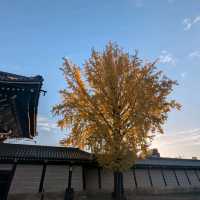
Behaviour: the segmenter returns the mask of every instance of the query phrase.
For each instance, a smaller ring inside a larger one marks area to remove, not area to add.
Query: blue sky
[[[141,58],[152,60],[160,58],[159,69],[163,70],[170,78],[178,80],[179,84],[174,90],[172,97],[177,99],[183,106],[180,112],[175,111],[170,114],[168,121],[165,126],[165,135],[158,137],[155,141],[153,146],[157,146],[163,156],[181,156],[185,157],[200,156],[200,68],[200,2],[195,0],[103,0],[99,1],[89,0],[61,0],[57,1],[39,0],[0,0],[0,70],[25,75],[33,75],[40,74],[45,78],[43,89],[49,91],[45,97],[41,96],[39,105],[38,124],[39,136],[36,138],[39,144],[57,145],[59,139],[64,136],[56,126],[55,121],[50,112],[52,106],[59,101],[58,90],[66,86],[59,68],[62,63],[62,57],[67,56],[74,62],[80,65],[88,58],[92,47],[102,50],[107,42],[111,40],[116,42],[127,51],[132,52],[137,49]]]

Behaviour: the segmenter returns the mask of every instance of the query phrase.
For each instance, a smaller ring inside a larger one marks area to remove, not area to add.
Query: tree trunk
[[[113,198],[116,200],[125,200],[124,192],[123,181],[123,173],[121,172],[114,172],[114,187]]]

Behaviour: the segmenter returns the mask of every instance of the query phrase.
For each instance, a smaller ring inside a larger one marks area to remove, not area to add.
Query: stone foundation
[[[133,192],[127,191],[125,193],[127,200],[155,200],[153,199],[164,200],[172,200],[170,199],[180,200],[184,199],[185,200],[195,200],[199,198],[200,194],[200,190],[198,189],[193,188],[192,190],[191,188],[186,190],[181,189],[159,190],[153,190],[155,191],[149,190],[137,190]],[[40,199],[47,200],[64,200],[64,192],[50,192],[52,193],[36,194],[9,194],[8,199],[9,200],[42,200]],[[88,192],[75,192],[74,196],[74,200],[112,200],[110,192],[103,191],[99,192],[92,191]]]

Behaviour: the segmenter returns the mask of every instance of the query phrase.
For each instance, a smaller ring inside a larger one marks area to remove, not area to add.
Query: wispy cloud
[[[37,119],[37,127],[38,135],[36,136],[32,139],[23,138],[17,139],[10,139],[6,140],[6,143],[14,143],[21,144],[42,145],[59,146],[59,141],[64,137],[65,137],[64,133],[58,128],[56,122],[52,120],[47,117],[39,115]]]
[[[161,153],[162,156],[176,157],[180,155],[184,157],[188,157],[190,158],[193,156],[198,156],[200,157],[199,149],[200,143],[200,128],[196,128],[196,129],[187,130],[179,132],[171,133],[167,133],[163,135],[160,135],[156,137],[153,143],[153,147],[154,147],[158,148]]]
[[[191,29],[192,27],[193,26],[198,23],[200,22],[200,16],[196,16],[195,18],[185,18],[182,23],[183,23],[184,27],[184,30],[187,31]]]
[[[47,118],[48,117],[38,116],[37,123],[37,124],[39,131],[42,131],[53,132],[59,129],[57,126],[56,122],[54,122],[54,121]]]
[[[167,145],[181,145],[186,146],[195,144],[194,143],[194,142],[199,144],[200,146],[200,128],[196,128],[196,129],[187,130],[173,133],[163,135],[159,135],[157,139],[160,139],[162,142],[163,143]]]
[[[35,137],[36,144],[42,145],[46,145],[59,146],[59,141],[65,137],[66,137],[66,131],[61,131],[59,127],[57,127],[57,122],[56,124],[55,120],[48,118],[49,117],[39,115],[38,117],[37,124],[38,136]]]
[[[168,64],[175,65],[176,64],[176,60],[174,56],[172,54],[165,50],[164,49],[161,53],[161,55],[159,57],[159,62],[164,64]]]
[[[197,59],[196,58],[200,59],[200,51],[198,50],[196,51],[194,51],[189,54],[189,57],[193,59]]]
[[[187,74],[186,72],[183,72],[180,74],[182,78],[185,78]]]

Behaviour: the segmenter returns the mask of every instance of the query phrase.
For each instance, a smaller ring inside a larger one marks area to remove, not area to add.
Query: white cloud
[[[65,137],[66,137],[66,131],[61,131],[59,127],[57,125],[56,121],[44,116],[39,115],[37,119],[37,126],[38,136],[37,136],[33,139],[35,140],[37,145],[46,145],[55,146],[59,146],[59,141]]]
[[[165,133],[167,134],[157,136],[153,142],[153,143],[152,147],[157,148],[161,152],[161,156],[174,157],[178,157],[180,154],[183,158],[184,157],[190,158],[194,156],[200,157],[199,149],[200,143],[200,128],[196,128],[196,129],[187,130],[179,132],[173,133]]]
[[[5,143],[11,143],[22,144],[41,145],[56,146],[60,146],[59,141],[65,137],[66,137],[65,133],[61,131],[59,127],[57,127],[57,123],[53,120],[52,120],[47,117],[41,116],[39,115],[37,119],[37,127],[38,135],[33,138],[34,139],[21,138],[17,139],[15,138],[6,140]]]
[[[198,51],[194,51],[189,54],[189,57],[193,59],[198,58],[199,60],[200,56],[200,51],[196,50]]]
[[[4,142],[4,143],[19,144],[36,145],[35,144],[37,143],[35,139],[23,138],[7,138]]]
[[[168,64],[175,65],[176,64],[176,60],[173,55],[165,50],[164,49],[161,53],[161,55],[159,57],[159,62],[164,64]]]
[[[38,130],[41,131],[53,132],[59,129],[57,126],[56,122],[54,122],[54,121],[47,118],[48,117],[38,116],[37,122]]]
[[[193,25],[194,25],[200,22],[200,16],[198,16],[194,18],[186,18],[183,20],[184,30],[187,31],[191,29]]]

